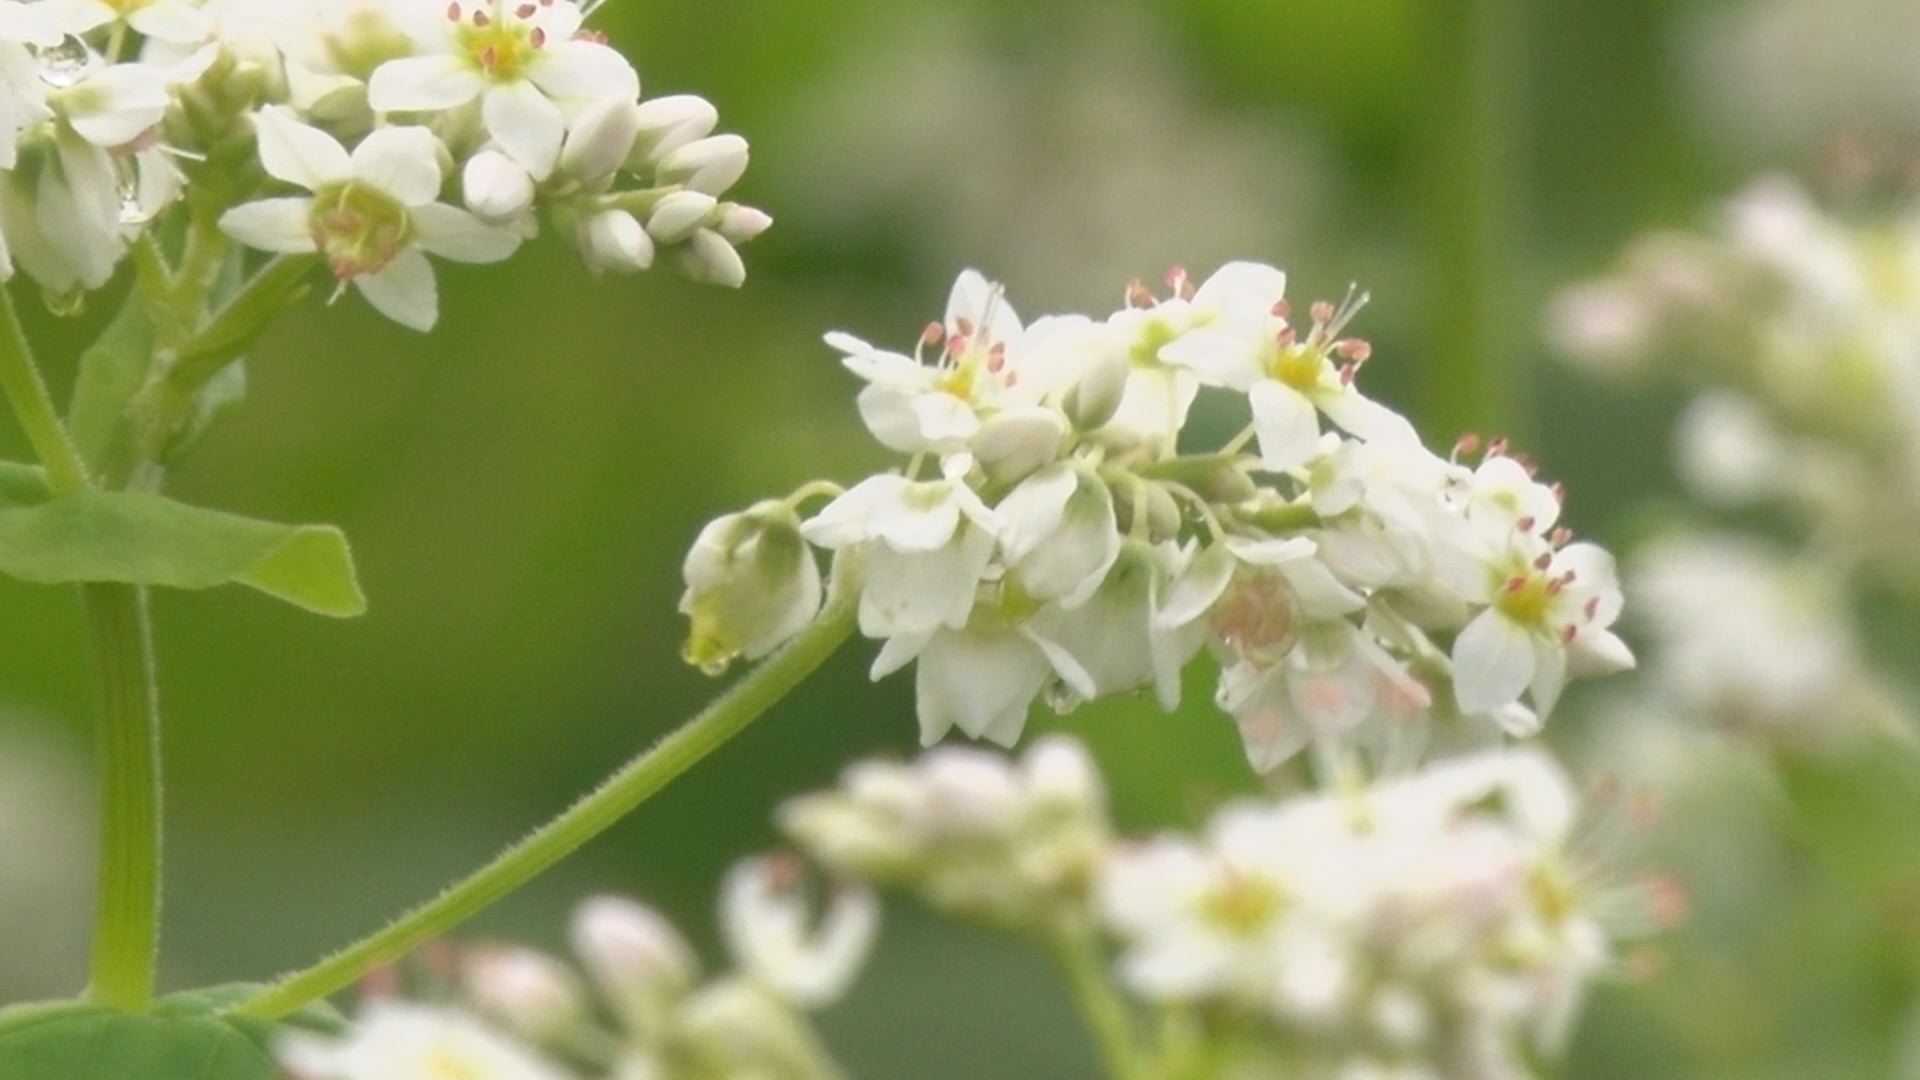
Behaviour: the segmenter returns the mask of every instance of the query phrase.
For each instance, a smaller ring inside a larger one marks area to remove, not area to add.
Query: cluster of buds
[[[877,928],[878,904],[864,889],[841,888],[816,921],[799,863],[783,855],[742,861],[729,875],[721,896],[722,926],[736,970],[705,979],[693,948],[665,918],[645,905],[619,897],[592,898],[577,909],[571,935],[580,968],[545,953],[519,946],[485,945],[436,953],[426,988],[403,996],[395,992],[398,980],[387,979],[384,993],[370,994],[356,1020],[339,1037],[291,1036],[280,1045],[281,1063],[295,1080],[678,1080],[728,1080],[747,1076],[824,1080],[841,1076],[804,1015],[841,997],[862,965]]]
[[[1046,925],[1061,914],[1084,909],[1111,842],[1102,781],[1082,746],[1068,738],[1054,737],[1036,742],[1017,765],[990,751],[940,746],[910,764],[868,760],[849,767],[838,788],[793,800],[781,810],[780,822],[794,842],[823,864],[847,876],[913,890],[933,908],[977,922],[1016,929]]]
[[[1758,182],[1731,202],[1714,232],[1657,234],[1632,246],[1614,274],[1567,289],[1553,307],[1550,329],[1564,355],[1588,370],[1613,377],[1673,379],[1696,391],[1680,418],[1673,441],[1679,477],[1709,511],[1780,510],[1798,537],[1791,542],[1714,532],[1664,539],[1642,554],[1636,601],[1658,652],[1656,687],[1674,709],[1739,731],[1789,743],[1868,731],[1891,718],[1890,698],[1861,655],[1852,613],[1855,586],[1909,590],[1918,566],[1909,536],[1920,519],[1920,273],[1920,219],[1910,205],[1895,213],[1852,219],[1827,213],[1795,184],[1776,177]]]
[[[664,257],[696,280],[738,287],[746,276],[737,248],[772,224],[765,213],[723,199],[749,163],[746,140],[716,131],[715,107],[686,94],[642,102],[636,70],[584,23],[587,14],[575,0],[275,0],[152,0],[130,3],[5,0],[0,50],[0,226],[10,258],[54,296],[76,298],[105,284],[128,249],[180,200],[248,247],[283,254],[319,253],[342,286],[353,285],[382,313],[417,330],[432,327],[439,308],[428,255],[465,262],[498,262],[546,225],[568,238],[594,272],[637,272]]]
[[[1614,941],[1677,916],[1681,893],[1666,881],[1615,882],[1608,825],[1589,826],[1567,777],[1542,753],[1494,751],[1436,764],[1407,776],[1333,792],[1232,804],[1218,811],[1203,832],[1130,840],[1112,836],[1101,802],[1099,777],[1075,742],[1054,736],[1016,761],[985,750],[936,748],[911,765],[869,762],[851,768],[839,788],[790,802],[782,821],[804,851],[851,874],[910,892],[944,912],[1037,938],[1096,926],[1113,947],[1112,977],[1138,1005],[1186,1016],[1221,1075],[1521,1078],[1560,1047],[1590,983],[1617,968]],[[1170,1075],[1185,1075],[1154,1051]]]
[[[916,663],[919,730],[929,745],[953,731],[1011,746],[1040,698],[1060,708],[1149,688],[1169,710],[1177,704],[1183,666],[1208,649],[1222,668],[1217,701],[1236,718],[1255,767],[1272,771],[1308,745],[1416,756],[1438,734],[1532,733],[1553,708],[1570,676],[1627,668],[1633,657],[1609,629],[1622,604],[1611,556],[1558,526],[1562,495],[1500,441],[1465,440],[1448,459],[1427,451],[1405,418],[1363,395],[1355,382],[1372,349],[1347,331],[1365,296],[1291,310],[1279,269],[1235,262],[1198,285],[1176,270],[1162,298],[1133,283],[1122,310],[1103,320],[1063,315],[1024,324],[1000,288],[970,270],[957,281],[944,318],[927,326],[912,354],[884,351],[846,333],[827,336],[863,383],[858,411],[876,440],[909,460],[844,492],[822,483],[711,526],[688,561],[685,609],[695,617],[689,656],[709,670],[766,652],[804,623],[821,601],[812,546],[851,555],[860,568],[859,629],[881,643],[874,678]],[[1185,452],[1180,439],[1202,389],[1238,397],[1252,420],[1244,434],[1215,452]],[[824,490],[838,496],[805,520],[798,508]]]

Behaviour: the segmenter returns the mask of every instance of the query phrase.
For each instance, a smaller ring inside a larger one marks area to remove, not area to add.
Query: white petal
[[[1570,666],[1573,673],[1582,676],[1599,676],[1632,670],[1638,665],[1635,657],[1624,641],[1609,630],[1596,630],[1582,628],[1569,649]]]
[[[896,672],[915,660],[926,648],[937,632],[930,631],[922,633],[898,635],[885,640],[869,670],[870,680],[876,682]]]
[[[491,225],[465,210],[445,204],[429,202],[410,211],[418,245],[430,253],[460,262],[482,264],[499,262],[511,256],[521,243],[521,237],[513,231]]]
[[[1464,628],[1454,643],[1452,656],[1456,700],[1463,711],[1470,714],[1491,712],[1516,701],[1534,677],[1536,664],[1532,635],[1497,611],[1488,608]]]
[[[317,250],[311,226],[313,199],[309,197],[291,197],[255,201],[235,207],[224,214],[219,223],[222,231],[247,246],[270,252],[292,254],[310,253]]]
[[[1535,638],[1535,668],[1530,687],[1532,704],[1540,719],[1545,720],[1555,708],[1566,685],[1568,654],[1558,643]]]
[[[189,4],[173,0],[162,0],[132,12],[127,18],[130,26],[145,36],[163,41],[192,45],[205,41],[214,29],[212,21],[203,13]]]
[[[1018,633],[962,630],[939,633],[919,659],[916,678],[917,706],[924,745],[933,742],[953,726],[973,738],[990,738],[1004,746],[1016,742],[1033,701],[1052,672],[1042,651]]]
[[[402,252],[379,273],[356,277],[353,282],[370,304],[383,314],[404,326],[423,332],[431,330],[437,321],[438,309],[437,287],[431,265],[424,254],[413,248]]]
[[[1206,384],[1244,391],[1252,387],[1261,377],[1258,348],[1245,338],[1220,329],[1209,328],[1193,331],[1164,346],[1159,353],[1160,360],[1190,369]]]
[[[352,162],[343,146],[329,134],[299,121],[290,110],[280,107],[270,107],[257,114],[255,121],[261,161],[267,172],[274,178],[312,190],[348,179]]]
[[[914,395],[909,404],[924,440],[929,447],[957,447],[978,433],[980,426],[978,418],[970,404],[948,393],[936,391]]]
[[[536,87],[526,80],[496,84],[488,89],[483,99],[483,119],[487,130],[504,151],[537,179],[543,180],[551,174],[559,156],[565,133],[564,114]]]
[[[1238,330],[1259,332],[1266,327],[1276,304],[1284,298],[1287,286],[1287,274],[1268,265],[1242,261],[1225,264],[1205,281],[1195,293],[1191,304],[1198,311],[1210,314]]]
[[[960,523],[960,501],[953,485],[942,481],[910,484],[902,490],[898,498],[875,506],[867,522],[873,535],[897,550],[912,552],[932,551],[948,545]]]
[[[897,499],[908,482],[902,477],[891,473],[868,478],[835,499],[802,526],[802,536],[811,543],[829,549],[838,549],[867,539],[871,536],[868,521],[875,507],[883,502]]]
[[[1058,531],[1068,502],[1079,487],[1079,479],[1072,463],[1060,462],[1042,469],[1019,484],[996,508],[1007,526],[1001,538],[1004,555],[1008,562],[1017,562]]]
[[[1253,386],[1249,394],[1263,465],[1270,470],[1283,471],[1303,464],[1315,455],[1319,440],[1318,418],[1313,404],[1304,396],[1284,384],[1270,380],[1262,380]]]
[[[439,140],[425,127],[408,126],[384,128],[372,132],[356,147],[351,156],[351,173],[355,180],[383,192],[410,208],[432,202],[437,196],[443,182]]]
[[[449,109],[468,103],[481,95],[488,88],[485,78],[449,54],[392,59],[375,70],[368,84],[368,105],[377,112],[428,112]]]
[[[559,97],[592,100],[621,99],[631,102],[639,96],[641,80],[630,62],[618,51],[605,45],[583,40],[550,41],[542,50],[526,74],[545,93]]]
[[[1200,551],[1171,585],[1161,608],[1155,615],[1155,625],[1165,630],[1186,625],[1203,617],[1226,591],[1238,566],[1238,560],[1226,545],[1214,544]]]

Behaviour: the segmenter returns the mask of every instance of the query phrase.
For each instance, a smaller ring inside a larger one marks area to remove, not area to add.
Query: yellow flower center
[[[482,1069],[469,1060],[452,1051],[442,1050],[434,1053],[425,1063],[426,1075],[433,1080],[482,1080],[484,1074]]]
[[[472,21],[462,22],[457,33],[459,44],[466,57],[482,74],[495,81],[514,81],[523,78],[527,67],[544,43],[545,32],[521,20],[491,15],[482,10]]]
[[[337,278],[344,281],[363,274],[378,273],[403,251],[412,233],[410,215],[401,203],[380,191],[352,181],[317,191],[309,222],[314,241]]]
[[[1270,377],[1304,394],[1315,390],[1319,387],[1326,355],[1319,347],[1300,344],[1282,346],[1276,342],[1272,347],[1265,366]]]
[[[1232,874],[1215,890],[1202,899],[1200,913],[1207,922],[1234,936],[1249,937],[1264,931],[1285,907],[1286,898],[1282,890],[1273,882],[1250,876]]]
[[[1531,572],[1508,579],[1502,584],[1493,605],[1511,620],[1524,626],[1541,627],[1545,625],[1554,593],[1549,579],[1544,574]]]

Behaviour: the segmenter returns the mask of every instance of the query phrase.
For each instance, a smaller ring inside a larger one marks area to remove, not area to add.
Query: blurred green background
[[[1022,314],[1117,307],[1127,279],[1250,256],[1292,269],[1300,297],[1370,287],[1371,387],[1447,446],[1462,427],[1512,432],[1574,491],[1569,516],[1585,532],[1620,541],[1641,505],[1670,491],[1663,440],[1674,402],[1596,389],[1551,366],[1536,328],[1552,287],[1600,267],[1638,230],[1693,222],[1756,170],[1800,165],[1840,124],[1920,125],[1920,23],[1911,0],[1369,0],[854,0],[795,2],[612,0],[596,18],[642,70],[650,93],[701,92],[756,149],[742,195],[780,220],[747,254],[753,280],[737,295],[688,285],[666,274],[594,283],[558,245],[540,244],[504,268],[445,267],[443,329],[414,337],[349,300],[290,319],[253,358],[251,400],[175,477],[182,498],[266,518],[340,523],[353,539],[373,611],[357,624],[323,623],[239,590],[158,598],[168,777],[167,987],[261,977],[342,944],[476,864],[700,706],[717,688],[677,661],[679,558],[705,519],[818,476],[853,480],[885,460],[856,422],[850,379],[818,339],[829,328],[904,345],[940,308],[953,273],[970,264],[1006,281]],[[1576,1041],[1568,1075],[1586,1078],[1896,1076],[1914,987],[1915,913],[1834,869],[1767,771],[1721,751],[1689,757],[1679,738],[1583,717],[1578,700],[1555,724],[1563,742],[1682,776],[1657,846],[1694,890],[1691,922],[1660,942],[1660,979],[1603,988]],[[769,811],[861,755],[911,749],[911,680],[868,686],[860,645],[744,737],[573,860],[475,922],[470,932],[558,945],[568,908],[587,892],[616,889],[656,901],[711,946],[713,888],[732,857],[776,842]],[[90,887],[87,658],[74,596],[0,582],[0,1001],[78,989]],[[1035,956],[896,906],[872,969],[822,1024],[855,1076],[1094,1076],[1064,997]],[[1129,828],[1181,823],[1255,783],[1199,672],[1180,715],[1124,703],[1053,721],[1093,742]],[[100,317],[35,321],[50,357],[71,356]]]

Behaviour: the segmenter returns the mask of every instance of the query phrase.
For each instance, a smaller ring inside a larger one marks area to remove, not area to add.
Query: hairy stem
[[[159,719],[150,619],[145,590],[124,584],[89,584],[83,591],[96,660],[101,709],[98,735],[100,774],[100,846],[90,996],[100,1003],[131,1011],[145,1010],[153,995],[158,937],[161,853]]]
[[[612,775],[602,785],[486,865],[384,928],[313,966],[289,976],[235,1007],[235,1014],[262,1019],[279,1019],[314,1001],[348,987],[366,972],[396,959],[504,897],[620,821],[665,786],[746,729],[835,653],[853,635],[860,574],[850,560],[843,559],[835,574],[828,602],[816,621],[691,720]]]
[[[1144,1066],[1137,1040],[1134,1015],[1117,992],[1107,972],[1105,961],[1091,927],[1077,918],[1051,931],[1049,942],[1053,956],[1069,986],[1081,1018],[1095,1042],[1107,1075],[1114,1080],[1145,1080]]]
[[[0,385],[46,472],[51,490],[56,496],[76,490],[88,483],[86,468],[60,418],[36,364],[9,291],[0,287]]]

